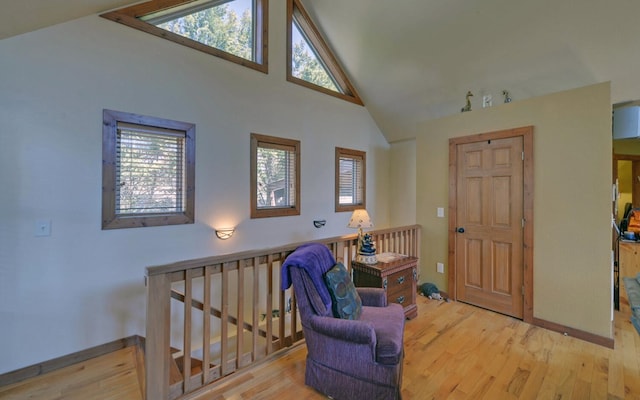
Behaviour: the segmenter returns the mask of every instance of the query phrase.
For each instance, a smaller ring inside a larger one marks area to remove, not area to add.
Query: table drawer
[[[405,307],[412,304],[412,286],[406,286],[392,292],[387,292],[387,300],[388,304],[396,303],[401,305]]]
[[[387,278],[387,285],[386,289],[388,293],[394,292],[402,289],[406,287],[410,288],[413,284],[413,270],[414,269],[410,268],[391,274]]]

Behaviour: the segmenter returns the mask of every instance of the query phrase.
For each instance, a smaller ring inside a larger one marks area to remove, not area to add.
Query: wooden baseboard
[[[612,349],[614,348],[614,339],[604,337],[580,330],[572,328],[559,324],[534,317],[532,323],[534,325],[573,337]]]
[[[0,387],[15,383],[60,369],[75,364],[131,346],[137,346],[144,349],[144,338],[136,335],[125,338],[121,339],[94,347],[29,366],[13,371],[2,374],[0,374]]]

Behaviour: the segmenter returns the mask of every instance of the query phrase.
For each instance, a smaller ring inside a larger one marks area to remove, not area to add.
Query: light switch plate
[[[437,217],[442,218],[444,218],[445,214],[444,216],[444,208],[442,207],[438,207],[437,210]]]
[[[444,273],[444,264],[439,262],[437,264],[437,272],[440,273]]]

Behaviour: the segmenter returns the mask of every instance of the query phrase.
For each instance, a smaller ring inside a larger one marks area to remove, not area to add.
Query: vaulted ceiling
[[[420,121],[459,113],[464,104],[467,91],[473,92],[472,109],[482,109],[482,96],[491,96],[494,108],[503,102],[502,90],[508,90],[513,101],[606,81],[612,81],[612,104],[640,99],[640,25],[636,22],[640,11],[640,1],[634,0],[481,0],[301,0],[357,88],[369,111],[389,140],[404,136]],[[133,3],[129,0],[19,0],[0,4],[0,39]]]

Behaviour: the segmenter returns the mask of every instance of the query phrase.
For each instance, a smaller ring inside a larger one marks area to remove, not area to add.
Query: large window
[[[251,139],[251,218],[272,217],[279,216],[300,215],[300,141],[280,138],[253,133]]]
[[[366,177],[365,173],[366,167],[366,153],[361,151],[336,147],[335,152],[335,212],[348,211],[366,207]]]
[[[175,42],[266,73],[267,69],[267,40],[268,0],[153,0],[103,14],[101,16]]]
[[[103,110],[103,181],[102,228],[107,229],[181,224],[194,223],[195,143],[195,125],[188,123],[109,110]]]
[[[362,101],[320,33],[303,7],[300,0],[287,0],[287,80],[294,83],[361,105]]]

